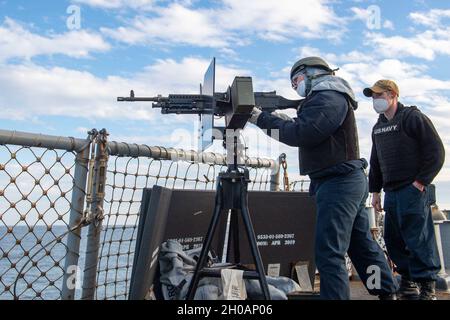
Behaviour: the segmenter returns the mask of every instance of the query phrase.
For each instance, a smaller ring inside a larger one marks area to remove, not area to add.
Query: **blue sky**
[[[195,149],[195,139],[179,139],[187,132],[194,133],[196,118],[192,116],[161,115],[148,104],[120,104],[115,101],[117,95],[127,95],[132,88],[140,95],[179,93],[196,93],[204,71],[212,57],[217,57],[217,89],[222,92],[236,75],[253,77],[255,91],[275,90],[289,98],[297,98],[290,86],[288,74],[293,62],[304,55],[320,55],[340,70],[337,74],[350,82],[360,103],[357,115],[362,155],[368,158],[371,145],[370,131],[377,118],[370,101],[362,97],[361,90],[382,77],[396,80],[400,87],[400,99],[403,103],[418,105],[434,122],[448,150],[450,144],[450,6],[447,1],[395,1],[283,0],[277,1],[259,0],[172,1],[164,0],[76,0],[68,1],[44,0],[40,1],[0,0],[0,128],[58,135],[84,137],[89,128],[107,128],[115,140]],[[288,154],[290,172],[294,178],[298,170],[296,149],[281,145],[268,149],[268,141],[259,130],[250,125],[246,129],[250,155],[276,157],[281,151]],[[450,166],[448,160],[437,178],[438,200],[442,207],[450,209]],[[73,8],[80,11],[79,26],[73,23]],[[214,145],[211,150],[220,151],[220,146]]]

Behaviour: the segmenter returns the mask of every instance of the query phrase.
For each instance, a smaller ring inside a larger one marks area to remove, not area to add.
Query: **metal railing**
[[[95,290],[95,299],[126,299],[131,272],[139,214],[140,203],[143,189],[156,185],[180,189],[214,189],[216,177],[219,172],[226,169],[226,159],[224,155],[211,153],[199,153],[192,151],[169,149],[161,147],[112,142],[107,142],[105,151],[109,157],[105,189],[103,229],[101,237],[101,243],[97,263],[98,267],[96,281],[93,276],[84,282],[83,298],[91,298]],[[277,169],[277,164],[274,160],[248,158],[246,164],[250,171],[251,182],[249,186],[250,190],[268,190],[277,188],[278,175],[272,175]]]
[[[217,174],[226,168],[226,159],[224,155],[114,142],[109,142],[107,130],[91,130],[86,139],[82,139],[0,130],[0,299],[126,299],[131,272],[142,190],[157,185],[179,189],[214,189]],[[249,190],[279,190],[279,162],[270,159],[246,158],[246,165],[250,171]]]
[[[80,241],[80,229],[83,212],[87,167],[86,163],[91,139],[78,139],[0,130],[0,299],[22,299],[39,298],[43,299],[74,298],[67,286],[67,282],[69,266],[78,264]]]
[[[85,139],[0,130],[0,299],[126,299],[130,281],[142,194],[143,189],[158,185],[169,188],[214,190],[217,174],[226,169],[226,158],[223,154],[207,153],[160,147],[108,141],[108,133],[104,129],[99,132],[93,128]],[[254,158],[245,158],[250,174],[249,190],[294,191],[308,191],[309,179],[289,180],[286,159],[284,154],[277,160]],[[384,245],[380,232],[376,237],[380,245]]]

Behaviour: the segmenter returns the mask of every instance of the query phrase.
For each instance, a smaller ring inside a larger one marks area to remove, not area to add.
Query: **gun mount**
[[[290,100],[276,94],[276,91],[262,92],[253,92],[252,77],[235,77],[233,83],[228,88],[226,92],[220,93],[215,92],[215,57],[211,63],[205,74],[203,84],[200,85],[200,94],[170,94],[166,96],[159,95],[154,97],[136,97],[134,91],[131,90],[129,97],[117,97],[117,101],[122,102],[152,102],[152,107],[161,109],[161,114],[198,114],[200,118],[200,149],[204,150],[212,143],[213,137],[211,132],[213,128],[222,130],[227,129],[243,129],[251,115],[252,109],[256,106],[264,111],[272,112],[276,110],[280,110],[298,107],[302,100]],[[225,117],[225,127],[214,126],[214,116],[221,117]]]

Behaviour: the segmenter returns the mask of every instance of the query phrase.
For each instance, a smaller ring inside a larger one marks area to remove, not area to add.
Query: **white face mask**
[[[375,111],[379,114],[386,112],[389,108],[389,104],[387,100],[383,99],[379,98],[381,99],[373,99],[373,107]]]
[[[306,82],[307,81],[303,80],[301,82],[297,84],[297,88],[296,90],[297,94],[301,97],[306,97]]]

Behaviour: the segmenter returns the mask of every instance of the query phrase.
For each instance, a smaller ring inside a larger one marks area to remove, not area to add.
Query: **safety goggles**
[[[293,89],[296,89],[299,82],[305,78],[305,76],[304,72],[298,72],[292,77],[291,81],[291,85]]]

